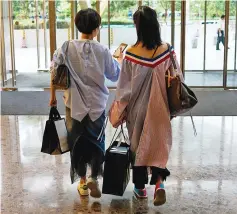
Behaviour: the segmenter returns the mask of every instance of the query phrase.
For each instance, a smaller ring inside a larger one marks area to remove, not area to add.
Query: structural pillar
[[[50,59],[52,60],[53,55],[55,50],[56,50],[57,46],[56,45],[56,14],[55,1],[49,1],[49,24],[50,40]]]

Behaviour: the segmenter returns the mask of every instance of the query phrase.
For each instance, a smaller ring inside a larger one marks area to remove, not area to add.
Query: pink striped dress
[[[173,76],[175,74],[171,63],[169,50],[166,51],[154,58],[150,59],[141,57],[126,51],[125,60],[124,58],[116,93],[116,100],[120,109],[117,111],[122,114],[123,110],[126,109],[127,115],[126,125],[128,130],[131,147],[131,151],[135,154],[135,159],[134,166],[153,166],[161,168],[166,168],[167,163],[172,144],[172,134],[166,87],[165,75],[168,68]],[[176,55],[172,49],[178,68],[177,73],[182,76],[179,65],[176,59]]]

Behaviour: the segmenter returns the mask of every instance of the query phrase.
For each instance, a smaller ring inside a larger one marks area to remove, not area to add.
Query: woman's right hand
[[[49,105],[50,107],[57,106],[56,92],[56,88],[54,87],[52,83],[52,80],[53,78],[51,73],[51,78],[50,93],[50,98]]]
[[[121,46],[120,51],[120,53],[118,59],[117,57],[117,61],[121,64],[122,64],[123,58],[123,51],[122,53],[123,49]]]
[[[56,97],[51,97],[50,100],[49,105],[50,107],[54,107],[57,106],[57,102]]]

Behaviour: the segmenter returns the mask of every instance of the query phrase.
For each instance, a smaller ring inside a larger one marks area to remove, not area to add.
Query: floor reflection
[[[156,208],[152,205],[153,187],[148,186],[149,199],[140,201],[133,197],[132,188],[132,183],[130,182],[123,197],[105,195],[99,200],[79,197],[76,188],[76,184],[71,185],[70,181],[69,172],[70,162],[68,153],[61,156],[50,156],[40,152],[43,131],[47,117],[41,116],[1,116],[1,177],[1,185],[2,213],[138,213],[222,213],[236,213],[237,207],[237,181],[236,177],[237,171],[237,158],[236,154],[237,148],[237,117],[194,117],[197,128],[198,136],[194,137],[190,117],[177,118],[172,122],[173,130],[173,146],[168,167],[172,174],[166,183],[167,197],[167,202],[164,206]],[[110,125],[106,128],[107,145],[109,144],[113,135],[114,131]]]

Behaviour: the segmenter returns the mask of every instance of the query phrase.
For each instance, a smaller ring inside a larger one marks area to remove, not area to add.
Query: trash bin
[[[192,41],[192,48],[195,49],[197,48],[198,44],[198,38],[196,36]]]

